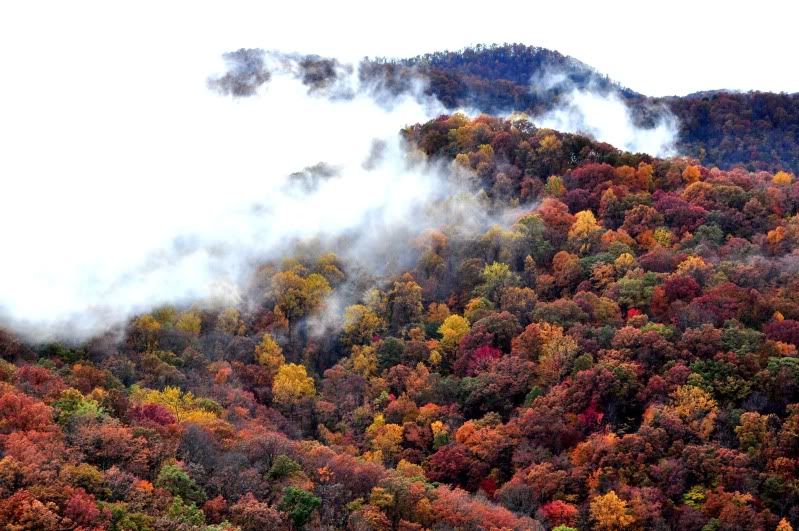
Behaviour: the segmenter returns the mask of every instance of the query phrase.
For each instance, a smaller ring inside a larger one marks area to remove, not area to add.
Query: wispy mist
[[[578,87],[562,72],[553,71],[539,73],[531,79],[531,90],[540,93],[558,94],[558,105],[553,109],[533,118],[536,125],[561,131],[585,134],[599,140],[632,152],[642,152],[663,157],[675,155],[675,144],[679,130],[677,118],[664,107],[656,109],[656,119],[652,126],[644,127],[637,124],[632,110],[616,89],[600,89],[594,82],[585,87]]]

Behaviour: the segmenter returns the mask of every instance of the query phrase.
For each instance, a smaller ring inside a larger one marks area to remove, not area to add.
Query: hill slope
[[[663,160],[624,152],[579,136],[538,129],[527,121],[453,115],[405,128],[403,136],[432,162],[449,164],[454,179],[473,183],[480,203],[506,223],[469,235],[453,227],[431,227],[412,241],[393,245],[415,249],[417,261],[403,273],[378,280],[334,255],[307,251],[260,265],[245,301],[234,307],[163,307],[131,319],[121,339],[111,334],[80,345],[27,345],[0,331],[0,527],[134,529],[367,529],[616,529],[743,529],[776,529],[799,524],[796,454],[799,449],[799,304],[795,250],[799,244],[799,185],[790,175],[708,169],[681,158]],[[359,290],[353,304],[342,310],[325,306],[325,298],[347,286]],[[335,313],[342,326],[313,334],[317,316]]]

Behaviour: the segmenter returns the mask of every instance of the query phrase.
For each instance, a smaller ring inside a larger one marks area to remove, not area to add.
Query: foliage
[[[166,464],[161,467],[154,485],[168,491],[174,496],[180,497],[184,500],[196,503],[201,503],[205,501],[205,496],[203,492],[184,470],[178,466],[171,464]]]
[[[293,487],[287,487],[283,492],[283,496],[279,506],[280,510],[286,512],[294,525],[298,529],[302,529],[311,517],[312,513],[321,506],[321,499],[304,490]]]
[[[597,496],[590,502],[590,512],[592,520],[594,521],[597,529],[607,529],[609,530],[622,529],[629,527],[635,520],[633,516],[629,514],[627,504],[624,500],[620,499],[614,491],[609,491],[608,494]]]
[[[271,334],[264,334],[260,344],[256,346],[255,353],[256,360],[268,370],[272,374],[276,374],[285,362],[285,358],[283,354],[283,350]]]
[[[301,399],[307,396],[313,396],[315,393],[315,385],[312,377],[308,376],[305,366],[290,363],[281,365],[274,379],[272,390],[275,400],[281,403],[287,403]]]

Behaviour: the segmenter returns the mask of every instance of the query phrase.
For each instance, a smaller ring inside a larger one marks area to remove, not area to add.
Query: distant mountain
[[[426,77],[429,83],[429,91],[449,108],[472,107],[489,114],[494,114],[516,110],[536,114],[556,107],[564,94],[576,89],[605,93],[614,92],[628,102],[638,120],[645,125],[662,104],[679,119],[680,127],[677,146],[680,153],[699,159],[705,165],[726,168],[742,165],[748,169],[799,171],[799,94],[780,94],[757,92],[742,93],[723,90],[708,90],[681,97],[648,97],[620,85],[581,61],[548,49],[517,44],[470,47],[456,52],[439,52],[401,60],[375,59],[366,62],[365,76],[380,73],[390,83],[402,83],[403,74],[412,69]]]
[[[697,158],[705,165],[725,168],[741,165],[751,170],[775,170],[782,169],[795,172],[799,171],[799,94],[779,94],[764,92],[743,92],[714,91],[702,95],[664,98],[657,100],[664,103],[678,117],[680,124],[678,148],[683,153]]]
[[[591,90],[602,93],[616,92],[626,98],[638,98],[644,96],[613,81],[593,68],[576,59],[548,49],[518,44],[484,46],[480,45],[455,52],[446,51],[427,54],[400,60],[375,59],[367,62],[380,73],[395,75],[407,69],[412,69],[428,78],[430,92],[449,108],[466,107],[477,108],[483,112],[494,114],[516,110],[541,111],[551,108],[558,102],[561,95],[574,89]]]

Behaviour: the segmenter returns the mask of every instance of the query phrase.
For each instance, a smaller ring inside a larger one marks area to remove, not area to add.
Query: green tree
[[[192,502],[201,503],[205,501],[205,494],[202,490],[184,470],[175,464],[165,464],[161,468],[155,482],[155,486],[163,488],[171,493],[172,495]]]
[[[378,368],[381,372],[400,363],[405,350],[405,345],[403,341],[397,338],[389,337],[380,342],[376,352]]]
[[[283,498],[278,507],[280,510],[286,512],[296,528],[303,529],[306,524],[315,510],[321,506],[321,499],[309,492],[295,487],[286,487],[283,492]]]
[[[292,475],[293,473],[302,471],[302,467],[295,461],[289,457],[281,454],[276,457],[270,469],[267,474],[267,477],[271,480],[277,480]]]
[[[173,500],[166,513],[166,517],[171,523],[180,524],[187,526],[200,527],[205,527],[205,516],[201,509],[198,508],[195,503],[185,503],[180,496],[176,496]]]

